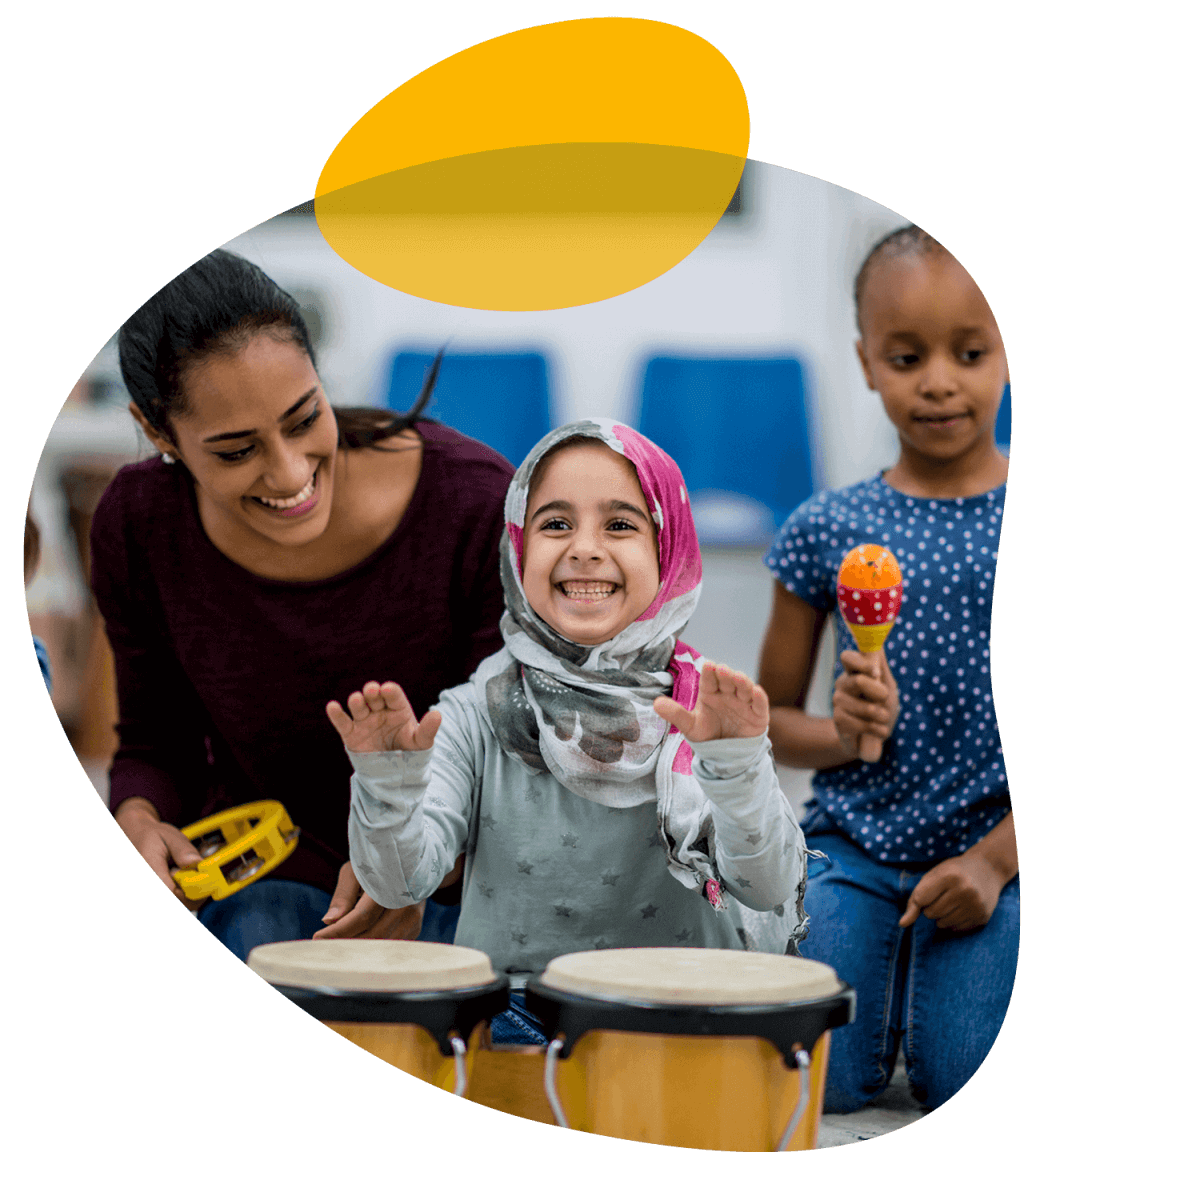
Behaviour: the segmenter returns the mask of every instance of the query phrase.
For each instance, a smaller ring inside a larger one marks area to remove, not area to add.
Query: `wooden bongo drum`
[[[496,975],[488,956],[476,950],[438,943],[360,939],[278,942],[254,948],[247,964],[292,1001],[350,1041],[396,1067],[460,1096],[464,1094],[482,1030],[493,1016],[507,1008],[509,987],[506,977]]]
[[[552,1036],[545,1063],[545,1088],[557,1121],[564,1127],[657,1144],[706,1149],[761,1151],[815,1148],[823,1098],[830,1030],[853,1020],[854,993],[828,966],[798,957],[706,948],[632,948],[569,954],[555,959],[527,987],[526,1004]]]

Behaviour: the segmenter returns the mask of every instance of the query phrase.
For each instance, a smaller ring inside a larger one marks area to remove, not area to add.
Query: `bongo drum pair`
[[[508,1112],[544,1121],[545,1102],[531,1103],[526,1071],[539,1071],[553,1118],[560,1126],[638,1141],[683,1147],[748,1151],[816,1148],[831,1030],[853,1020],[854,994],[828,966],[796,957],[704,948],[644,948],[583,952],[557,957],[527,986],[526,1005],[553,1038],[543,1054],[527,1046],[517,1058],[484,1035],[491,1018],[508,1007],[509,987],[484,954],[468,948],[431,943],[364,940],[278,942],[252,950],[248,964],[284,995],[349,1040],[402,1070],[463,1096],[475,1064],[507,1068],[480,1073],[507,1080],[510,1092],[485,1101]]]
[[[636,948],[577,953],[555,958],[527,989],[527,1005],[552,1035],[545,1062],[545,1091],[560,1126],[638,1141],[691,1148],[756,1151],[816,1148],[831,1029],[853,1021],[854,994],[828,966],[797,957],[705,948]]]
[[[355,1044],[404,1071],[462,1097],[465,1093],[483,1030],[492,1017],[508,1007],[508,980],[498,977],[486,955],[470,948],[423,942],[351,939],[273,943],[254,948],[247,964],[301,1008]]]

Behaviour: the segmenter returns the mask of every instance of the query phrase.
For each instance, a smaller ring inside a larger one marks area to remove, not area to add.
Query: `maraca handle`
[[[859,740],[859,757],[862,762],[874,763],[879,761],[882,755],[883,747],[881,739],[871,734],[861,734]],[[866,652],[865,656],[873,663],[873,678],[882,679],[883,651],[880,649]]]

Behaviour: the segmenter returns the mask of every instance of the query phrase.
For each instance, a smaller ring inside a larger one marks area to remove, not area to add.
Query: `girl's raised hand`
[[[348,698],[346,712],[337,701],[330,701],[326,708],[327,715],[341,737],[347,750],[352,752],[411,751],[427,750],[432,746],[442,715],[431,709],[419,723],[399,684],[390,681],[382,684],[372,681]]]
[[[695,709],[690,711],[669,697],[659,697],[654,702],[655,712],[680,730],[689,741],[700,742],[722,738],[756,737],[765,733],[768,727],[770,705],[766,692],[745,674],[722,665],[705,662],[702,669],[698,696]]]

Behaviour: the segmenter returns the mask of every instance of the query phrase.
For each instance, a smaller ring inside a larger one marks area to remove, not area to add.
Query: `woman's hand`
[[[866,737],[884,741],[892,734],[899,712],[898,688],[882,651],[872,655],[865,655],[853,650],[846,650],[839,657],[845,672],[838,677],[834,689],[832,706],[834,727],[844,749],[856,758],[860,756],[861,738]]]
[[[690,711],[669,697],[658,697],[653,704],[658,715],[677,727],[690,742],[700,742],[722,738],[743,738],[760,736],[768,730],[770,706],[766,691],[743,673],[734,671],[727,666],[705,662],[702,669],[696,707]]]
[[[173,868],[191,867],[201,861],[201,855],[179,829],[160,820],[158,813],[150,801],[140,797],[131,797],[121,803],[115,813],[117,823],[138,852],[175,896],[191,909],[198,908],[203,901],[189,901],[171,874]]]
[[[327,715],[342,739],[347,752],[420,751],[431,749],[442,715],[431,709],[419,723],[402,689],[394,682],[378,683],[373,681],[365,684],[361,692],[355,692],[348,699],[346,713],[337,701],[330,701],[326,708]]]
[[[323,919],[327,926],[313,935],[314,940],[341,938],[353,938],[403,940],[416,940],[420,932],[424,908],[424,902],[398,909],[388,909],[378,904],[363,891],[355,875],[351,864],[347,862],[340,869],[338,881],[328,910]]]

